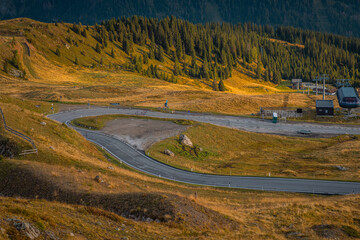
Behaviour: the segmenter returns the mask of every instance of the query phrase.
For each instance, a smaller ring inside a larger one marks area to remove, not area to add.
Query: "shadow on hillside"
[[[237,223],[223,215],[210,209],[204,207],[188,199],[174,195],[158,193],[147,193],[143,192],[133,193],[104,194],[98,193],[91,193],[67,188],[49,180],[49,177],[44,174],[37,172],[30,167],[11,164],[4,160],[0,165],[3,170],[0,174],[0,193],[5,196],[12,197],[18,197],[34,199],[45,199],[49,201],[56,201],[71,204],[76,204],[103,209],[124,217],[140,221],[172,222],[186,225],[196,229],[214,229],[221,228],[232,229],[237,228]],[[4,169],[7,169],[4,174]]]

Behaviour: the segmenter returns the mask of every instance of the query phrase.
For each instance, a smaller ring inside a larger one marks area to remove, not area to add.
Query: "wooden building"
[[[316,114],[319,116],[333,116],[334,114],[334,107],[333,100],[316,100]]]

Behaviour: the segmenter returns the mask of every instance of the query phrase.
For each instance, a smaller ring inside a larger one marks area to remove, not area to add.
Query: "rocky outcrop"
[[[187,136],[183,134],[181,134],[179,138],[180,143],[183,145],[187,146],[192,147],[193,145],[192,141]]]
[[[39,229],[29,223],[16,219],[7,219],[8,222],[12,223],[15,228],[23,235],[30,239],[35,239],[39,237],[41,232],[40,231]]]

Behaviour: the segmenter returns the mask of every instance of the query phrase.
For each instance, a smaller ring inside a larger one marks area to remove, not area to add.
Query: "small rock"
[[[180,141],[182,145],[188,146],[191,147],[193,146],[193,144],[189,138],[185,135],[181,134],[179,138]]]
[[[96,225],[97,225],[101,226],[102,224],[102,223],[98,221],[97,223],[96,221]]]
[[[26,222],[16,219],[7,219],[7,221],[11,222],[16,229],[22,234],[30,239],[34,239],[40,236],[40,230],[34,226]]]
[[[301,238],[303,236],[302,233],[298,232],[289,232],[284,235],[288,238],[292,237],[295,238]]]
[[[100,176],[96,176],[94,179],[95,181],[99,183],[102,182],[102,178],[101,180]]]
[[[164,154],[168,155],[169,156],[174,157],[175,155],[173,152],[168,149],[167,148],[164,152]]]
[[[46,122],[41,122],[40,125],[45,126],[46,124]]]
[[[60,238],[56,237],[56,235],[51,231],[45,231],[45,236],[46,238],[44,239],[57,240]]]
[[[5,229],[0,227],[0,233],[5,233],[7,231]]]
[[[108,168],[109,170],[113,170],[115,169],[111,166],[109,166]]]
[[[203,150],[203,148],[199,147],[199,151],[202,152]]]
[[[52,146],[48,147],[52,150],[54,150],[56,149]]]
[[[348,169],[348,168],[340,166],[335,166],[335,168],[341,171],[347,171]]]
[[[68,236],[74,237],[75,236],[72,232],[68,234],[70,235]]]

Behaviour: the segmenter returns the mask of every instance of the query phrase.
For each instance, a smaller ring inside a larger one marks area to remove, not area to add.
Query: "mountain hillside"
[[[161,18],[171,15],[194,22],[229,22],[233,23],[244,22],[251,22],[264,25],[285,25],[352,36],[360,37],[360,0],[295,0],[291,1],[283,0],[255,0],[251,1],[241,0],[195,0],[191,1],[175,0],[136,0],[132,1],[120,0],[80,0],[76,1],[62,0],[41,0],[37,1],[27,0],[4,0],[0,2],[0,18],[5,19],[17,17],[27,17],[46,22],[62,21],[69,22],[79,22],[91,24],[114,17],[138,15],[143,16]]]

